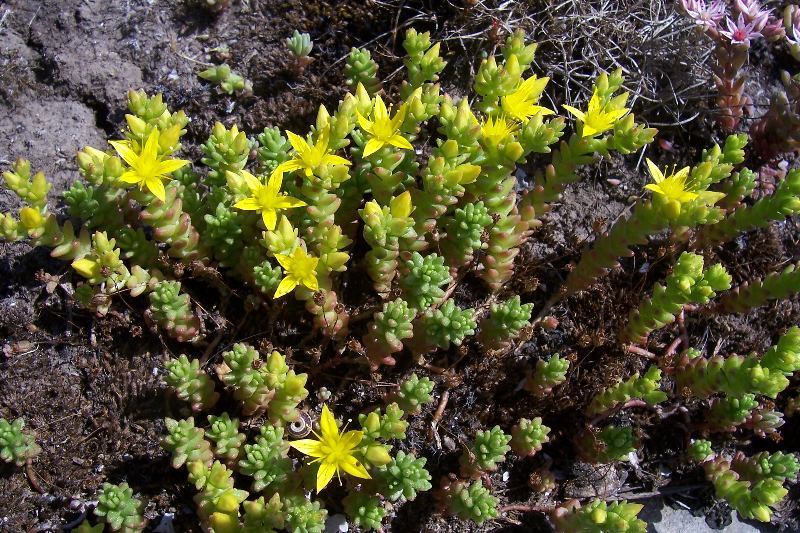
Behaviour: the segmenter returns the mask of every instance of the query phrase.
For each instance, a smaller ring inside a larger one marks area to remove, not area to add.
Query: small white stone
[[[328,517],[326,521],[325,528],[325,533],[345,533],[349,531],[349,525],[347,521],[346,516],[341,514],[336,514]]]

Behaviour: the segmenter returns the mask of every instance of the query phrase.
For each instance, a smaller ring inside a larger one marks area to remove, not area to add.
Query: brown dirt
[[[214,121],[242,125],[249,134],[271,125],[304,129],[320,103],[333,106],[343,93],[342,61],[351,46],[368,43],[385,74],[398,67],[399,42],[392,30],[413,14],[381,3],[248,0],[213,17],[182,1],[12,0],[0,8],[0,144],[2,170],[17,157],[26,156],[55,182],[53,194],[63,191],[77,175],[73,153],[85,144],[100,147],[122,122],[125,90],[137,88],[163,92],[172,108],[183,108],[192,118],[187,145],[204,141]],[[24,416],[44,451],[34,463],[34,474],[47,493],[36,494],[20,469],[0,466],[0,531],[56,531],[82,515],[103,481],[127,481],[147,502],[146,517],[155,525],[165,513],[173,513],[177,532],[198,529],[184,472],[172,470],[158,443],[164,416],[181,414],[160,383],[160,368],[167,356],[190,348],[172,345],[149,331],[141,318],[141,302],[124,299],[106,319],[92,317],[73,303],[67,267],[23,243],[0,246],[0,330],[6,356],[0,355],[0,417]],[[581,410],[596,391],[642,367],[642,361],[622,353],[615,338],[628,312],[674,260],[675,250],[668,242],[656,239],[591,289],[554,307],[549,313],[560,321],[555,331],[538,331],[502,360],[486,358],[471,341],[463,351],[440,354],[434,364],[455,369],[452,377],[430,374],[437,382],[437,395],[450,385],[450,402],[441,425],[442,449],[429,437],[427,430],[435,404],[413,419],[404,448],[426,457],[434,480],[456,470],[459,452],[478,428],[499,424],[508,429],[519,417],[543,416],[558,445],[547,448],[557,474],[573,482],[558,489],[558,498],[597,474],[575,466],[571,436],[586,422]],[[542,306],[563,280],[569,265],[598,231],[624,213],[645,180],[631,156],[597,164],[567,194],[523,252],[518,274],[505,291]],[[229,330],[219,348],[239,339],[265,340],[287,350],[299,369],[312,372],[311,397],[323,385],[334,392],[331,401],[352,417],[382,400],[383,383],[397,383],[413,366],[406,361],[378,376],[378,388],[364,368],[343,364],[315,372],[312,349],[298,347],[306,332],[287,320],[303,311],[291,303],[274,324],[275,335],[266,340],[263,324],[252,318],[245,320],[235,339]],[[719,342],[722,353],[762,351],[790,325],[800,323],[800,299],[794,298],[740,315],[721,317],[689,316],[687,323],[691,336],[712,351]],[[697,474],[678,457],[687,437],[680,428],[641,409],[616,416],[616,421],[637,424],[642,434],[641,470],[624,467],[628,485],[655,489],[662,467],[683,475],[675,483],[697,481]],[[794,219],[750,234],[713,252],[740,282],[800,258],[800,228]],[[529,513],[480,528],[437,515],[432,492],[399,509],[387,531],[538,531],[545,527],[540,514]],[[559,351],[575,358],[567,383],[541,402],[515,393],[520,380],[538,359]],[[254,82],[254,96],[241,99],[221,95],[196,76],[203,62],[221,60],[220,46],[227,45],[230,64]],[[490,481],[504,503],[541,503],[526,487],[528,476],[539,460],[510,460]],[[299,80],[287,68],[282,40],[295,28],[312,33],[316,60]],[[687,162],[696,156],[696,140],[709,138],[702,123],[690,131],[664,130]],[[455,296],[460,303],[481,302],[488,292],[476,279],[468,278]],[[798,417],[784,425],[783,451],[800,451]],[[436,11],[451,27],[466,16],[460,6]],[[444,85],[453,92],[463,91],[463,78],[448,70]],[[774,442],[754,438],[749,449],[774,449]],[[666,345],[675,331],[669,327],[653,341]],[[218,307],[214,293],[200,299],[212,312]],[[356,273],[343,294],[361,292]],[[16,207],[8,193],[0,195],[2,210]],[[436,29],[439,19],[420,19],[418,25]],[[710,502],[708,490],[691,494]],[[236,303],[227,318],[238,322]],[[618,187],[605,182],[609,177],[622,179]],[[784,515],[790,528],[797,511]]]

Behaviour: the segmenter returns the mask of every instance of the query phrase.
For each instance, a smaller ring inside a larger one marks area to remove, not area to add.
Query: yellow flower
[[[497,146],[514,132],[517,128],[516,124],[507,121],[505,116],[495,118],[489,117],[481,124],[481,134],[483,138],[489,144],[493,146]]]
[[[372,122],[364,117],[357,111],[357,119],[362,129],[369,134],[370,138],[366,144],[363,153],[363,158],[371,155],[387,144],[403,149],[413,149],[411,143],[398,132],[406,114],[406,107],[403,103],[398,109],[394,116],[390,118],[389,113],[381,97],[377,95],[371,112]]]
[[[246,171],[240,172],[251,192],[251,196],[236,203],[233,207],[244,210],[260,211],[267,230],[274,231],[276,224],[278,211],[308,205],[304,202],[293,197],[281,194],[282,174],[272,174],[267,184],[263,185],[258,178]]]
[[[299,246],[297,246],[291,256],[282,254],[276,254],[276,259],[285,271],[285,276],[277,288],[273,297],[277,299],[290,292],[297,286],[301,284],[312,291],[316,291],[319,289],[318,282],[316,275],[316,269],[319,258],[308,255],[304,249]]]
[[[547,115],[554,114],[553,110],[537,105],[546,86],[549,81],[549,77],[539,78],[535,75],[523,81],[511,94],[501,97],[501,108],[507,115],[520,122],[525,122],[531,117],[537,114]]]
[[[71,265],[73,269],[85,278],[90,279],[90,280],[96,278],[100,275],[100,263],[96,261],[85,258],[86,257],[74,260]]]
[[[317,492],[323,490],[335,475],[339,476],[341,471],[362,479],[372,479],[366,469],[354,456],[355,449],[363,439],[363,432],[354,430],[340,433],[335,420],[327,405],[323,405],[322,414],[320,420],[320,434],[314,433],[317,439],[304,439],[290,442],[290,446],[304,454],[315,458],[311,463],[319,463],[316,488]]]
[[[618,120],[627,114],[630,110],[623,108],[607,111],[601,105],[600,98],[596,89],[585,113],[569,105],[564,105],[563,107],[582,122],[583,126],[582,135],[583,138],[590,137],[611,129]]]
[[[655,183],[647,184],[645,188],[663,196],[668,200],[675,201],[681,204],[694,200],[698,197],[698,193],[693,191],[691,186],[687,179],[689,177],[690,167],[685,167],[676,172],[673,169],[673,173],[666,177],[660,169],[647,157],[646,162],[651,175]]]
[[[336,165],[351,165],[350,161],[342,157],[331,154],[328,149],[329,139],[329,128],[327,127],[320,131],[319,135],[315,144],[310,145],[300,136],[287,130],[286,133],[292,146],[296,153],[294,157],[278,165],[273,172],[272,176],[278,175],[282,176],[286,172],[292,172],[298,170],[304,170],[306,177],[311,178],[318,167],[325,164]]]
[[[130,143],[126,141],[109,141],[113,147],[124,161],[130,166],[130,170],[126,171],[119,177],[123,183],[138,184],[140,189],[147,188],[155,197],[163,202],[165,198],[165,189],[162,180],[169,179],[169,174],[185,166],[190,161],[178,159],[161,160],[158,153],[159,143],[159,130],[155,129],[150,133],[139,155],[132,149]]]

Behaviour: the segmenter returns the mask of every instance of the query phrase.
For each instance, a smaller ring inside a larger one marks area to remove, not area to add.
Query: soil
[[[12,0],[0,4],[0,165],[4,171],[16,157],[26,157],[53,181],[52,199],[77,178],[74,153],[85,144],[101,148],[123,121],[125,92],[133,88],[162,93],[172,109],[184,109],[192,119],[185,146],[202,144],[215,121],[239,125],[252,135],[267,126],[304,130],[320,104],[334,107],[346,88],[341,70],[350,46],[369,46],[385,74],[401,66],[400,28],[407,24],[436,32],[462,23],[469,15],[466,5],[408,2],[402,10],[393,2],[239,0],[215,16],[186,1],[108,0]],[[502,359],[486,357],[474,342],[439,356],[432,364],[455,370],[444,376],[405,363],[372,377],[363,365],[314,366],[315,357],[330,358],[334,348],[315,338],[302,345],[306,332],[287,320],[303,311],[290,303],[268,329],[234,303],[221,319],[221,341],[214,355],[241,338],[286,350],[299,370],[311,372],[309,406],[316,407],[315,393],[324,386],[334,393],[330,401],[350,418],[382,401],[383,394],[413,370],[437,381],[436,400],[446,388],[450,395],[437,440],[428,431],[437,401],[411,420],[407,441],[396,446],[427,458],[434,481],[458,469],[458,455],[476,430],[498,424],[507,429],[521,417],[543,416],[557,445],[546,448],[559,484],[551,496],[534,495],[527,485],[530,474],[544,459],[512,459],[488,479],[503,505],[546,506],[565,497],[612,497],[622,489],[647,493],[667,484],[688,487],[673,497],[711,514],[720,512],[700,474],[680,457],[691,429],[671,418],[662,421],[649,410],[634,409],[615,416],[616,422],[636,424],[643,442],[638,464],[603,470],[576,462],[571,438],[586,422],[582,409],[597,391],[645,366],[641,359],[623,353],[615,338],[628,313],[674,261],[679,249],[664,238],[656,238],[585,293],[569,298],[548,311],[559,323],[553,330],[537,329]],[[35,491],[23,469],[0,465],[0,531],[59,531],[90,510],[98,487],[105,481],[127,481],[147,504],[145,515],[152,527],[169,516],[176,531],[199,531],[185,472],[173,470],[159,444],[166,416],[185,416],[161,383],[162,361],[185,350],[199,357],[206,348],[175,345],[152,332],[141,318],[142,302],[123,298],[110,314],[100,319],[80,308],[71,297],[74,288],[66,265],[23,243],[0,243],[0,417],[24,416],[43,450],[29,473],[44,493]],[[593,166],[566,194],[519,256],[517,274],[501,295],[519,294],[538,311],[556,290],[589,241],[626,212],[645,180],[636,156],[616,157]],[[800,322],[800,298],[794,297],[736,316],[689,314],[686,324],[690,337],[703,342],[695,347],[725,353],[763,352],[787,328]],[[710,251],[707,259],[721,261],[739,283],[800,259],[800,222],[790,219]],[[504,518],[479,527],[438,515],[433,491],[398,509],[385,531],[539,531],[548,528],[541,514],[510,512]],[[541,401],[517,393],[520,379],[539,360],[559,351],[574,360],[566,384]],[[253,96],[238,98],[224,95],[196,76],[205,63],[226,61],[253,82]],[[710,136],[706,124],[699,120],[681,128],[663,128],[660,137],[671,142],[673,153],[661,154],[665,160],[694,161]],[[777,450],[800,452],[800,421],[796,415],[781,428],[782,442],[733,434],[727,438],[744,451]],[[288,67],[283,41],[295,27],[312,35],[315,60],[299,78]],[[489,294],[479,281],[468,276],[455,296],[459,304],[481,304]],[[443,87],[454,94],[464,94],[469,66],[457,63],[443,74]],[[789,530],[798,528],[798,490],[795,486],[777,520]],[[198,299],[212,316],[221,317],[216,293]],[[651,346],[667,346],[677,330],[668,327],[653,338]],[[357,273],[345,277],[343,294],[361,292]],[[18,208],[10,193],[2,192],[0,208],[4,211]],[[771,65],[762,72],[765,91],[775,79]],[[252,419],[244,427],[252,435],[261,421]],[[451,55],[462,51],[451,41],[443,47]],[[797,394],[797,380],[782,398]],[[331,515],[342,510],[330,504]]]

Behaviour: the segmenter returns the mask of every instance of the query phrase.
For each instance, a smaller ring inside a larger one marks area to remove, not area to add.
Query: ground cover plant
[[[64,290],[74,311],[111,333],[158,340],[152,385],[162,391],[165,407],[150,410],[159,434],[143,457],[129,459],[133,465],[160,457],[160,477],[148,483],[115,471],[94,485],[93,503],[78,497],[62,502],[70,528],[140,531],[165,521],[164,501],[182,501],[176,527],[214,531],[319,531],[343,519],[359,530],[419,530],[427,520],[441,528],[490,530],[504,523],[566,531],[645,531],[639,498],[695,490],[747,520],[792,522],[790,501],[798,468],[790,435],[800,353],[795,294],[800,290],[792,216],[800,211],[800,172],[791,164],[791,130],[737,128],[727,116],[720,131],[700,135],[701,149],[679,153],[637,114],[621,68],[595,73],[582,94],[557,105],[547,95],[552,80],[536,66],[537,45],[521,30],[508,31],[477,65],[465,92],[442,89],[447,57],[430,33],[411,28],[401,33],[402,75],[386,81],[369,48],[352,48],[340,66],[347,90],[289,128],[268,126],[253,132],[231,121],[208,123],[205,133],[163,93],[133,89],[126,94],[127,112],[108,138],[77,153],[78,178],[55,200],[50,179],[26,158],[13,162],[2,176],[16,203],[0,217],[0,236],[9,243],[26,243],[67,265],[58,275],[39,273],[48,294]],[[553,253],[533,264],[538,240],[545,243],[574,189],[595,172],[611,187],[623,187],[607,170],[611,163],[638,168],[623,211],[615,220],[594,221],[594,230],[566,256]],[[53,452],[19,408],[0,420],[0,454],[10,475],[45,495],[58,486],[36,474],[36,463]],[[197,71],[222,98],[257,98],[258,82],[222,62]],[[319,64],[310,35],[297,31],[282,40],[289,75],[300,79]],[[781,305],[793,310],[766,324],[760,343],[727,342],[719,323],[773,315]],[[743,248],[752,260],[773,254],[763,270],[748,276],[735,253]],[[786,165],[761,150],[765,130],[787,141],[779,151]],[[10,367],[33,346],[20,341],[7,346],[4,365]],[[732,8],[762,19],[756,2],[737,2]],[[604,487],[587,491],[576,482],[595,475]],[[116,395],[146,398],[153,391],[132,387]],[[692,16],[702,3],[683,2],[680,8]],[[794,9],[787,9],[783,36],[793,25]],[[767,234],[778,252],[758,249]],[[637,480],[638,489],[623,489],[625,475]]]

